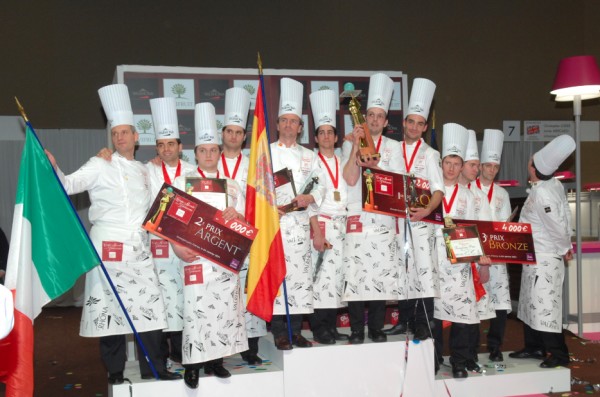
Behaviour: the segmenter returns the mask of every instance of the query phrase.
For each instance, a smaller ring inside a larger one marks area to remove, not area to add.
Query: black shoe
[[[262,360],[256,353],[248,351],[245,351],[240,354],[243,360],[246,361],[249,365],[262,364]]]
[[[453,378],[466,378],[468,377],[468,373],[466,370],[465,366],[462,364],[454,364],[453,362],[452,366],[452,370]]]
[[[292,336],[292,343],[293,345],[301,348],[305,348],[312,347],[312,343],[305,338],[301,335],[300,334],[296,334]]]
[[[555,357],[551,356],[542,361],[539,366],[542,368],[554,368],[558,366],[567,366],[569,365],[569,361],[561,360]]]
[[[500,349],[496,348],[496,349],[491,350],[489,356],[489,360],[493,362],[502,362],[503,360],[503,355]]]
[[[475,360],[470,359],[465,362],[465,368],[469,371],[475,372],[479,372],[481,371],[481,367],[479,366]]]
[[[221,378],[228,378],[232,375],[231,374],[228,370],[224,368],[222,364],[215,364],[211,365],[205,365],[204,368],[204,373],[208,375],[214,374],[216,377]]]
[[[281,336],[276,338],[275,339],[275,346],[276,346],[278,350],[289,350],[293,349],[292,343],[291,345],[287,336]]]
[[[124,382],[124,378],[123,373],[122,371],[118,372],[109,374],[108,381],[109,384],[114,385],[118,385],[123,383]]]
[[[369,329],[368,333],[368,337],[374,342],[378,343],[387,341],[387,335],[381,330],[373,330]]]
[[[408,328],[405,322],[398,322],[396,325],[390,328],[383,330],[383,333],[387,335],[396,335],[405,334],[408,332]]]
[[[196,389],[198,387],[199,373],[199,369],[186,369],[184,375],[184,381],[186,385],[187,386],[192,389]]]
[[[365,338],[364,331],[352,331],[352,332],[349,338],[349,344],[362,344],[364,341],[364,336]]]
[[[345,341],[349,340],[349,335],[340,333],[338,332],[337,328],[332,328],[331,330],[330,328],[330,333],[334,338],[337,341]]]
[[[515,352],[509,353],[509,357],[513,358],[522,359],[526,359],[530,358],[537,359],[544,359],[545,357],[544,353],[540,350],[530,350],[526,348],[523,349]]]
[[[313,338],[317,343],[322,344],[330,345],[336,343],[336,339],[329,332],[325,330],[325,331],[319,333],[313,334]]]
[[[158,376],[160,380],[175,380],[182,379],[181,375],[177,373],[165,371],[161,371],[163,372],[158,372]],[[154,375],[152,374],[147,374],[140,377],[143,379],[155,379]]]
[[[430,337],[430,331],[427,325],[425,324],[417,324],[415,327],[415,331],[412,339],[416,339],[424,341]]]

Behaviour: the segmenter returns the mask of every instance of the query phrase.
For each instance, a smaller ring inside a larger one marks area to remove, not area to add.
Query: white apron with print
[[[100,255],[115,287],[130,316],[137,331],[142,332],[163,329],[167,326],[163,301],[158,279],[148,246],[148,237],[146,232],[139,227],[123,228],[100,226],[93,226],[90,232],[90,236],[97,251]],[[86,274],[84,303],[79,335],[87,337],[97,337],[132,333],[133,332],[100,266],[97,266]],[[122,244],[116,243],[117,238]]]
[[[323,224],[325,232],[324,237],[333,247],[324,251],[322,264],[314,282],[314,307],[319,309],[344,307],[342,300],[344,277],[344,262],[343,251],[346,233],[346,216],[341,215],[332,217],[325,215],[318,215],[318,222]],[[312,252],[312,261],[314,267],[316,264],[319,252],[313,249]]]

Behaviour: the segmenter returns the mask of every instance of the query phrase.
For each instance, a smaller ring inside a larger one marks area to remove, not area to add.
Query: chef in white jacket
[[[392,79],[383,73],[375,73],[370,78],[365,120],[377,151],[380,155],[380,159],[371,159],[363,163],[359,157],[360,137],[366,133],[361,125],[356,125],[352,133],[352,140],[345,141],[342,150],[343,175],[348,185],[348,213],[345,246],[345,286],[343,299],[347,301],[351,327],[350,344],[360,344],[364,342],[365,335],[364,312],[368,305],[368,337],[375,342],[386,342],[388,337],[383,333],[386,300],[398,299],[398,289],[399,267],[396,254],[396,217],[362,211],[362,167],[371,167],[396,172],[400,171],[400,143],[383,135],[384,131],[388,124],[388,112],[394,85]]]
[[[195,166],[180,159],[183,146],[180,139],[178,119],[174,97],[151,98],[150,103],[156,142],[156,149],[159,161],[151,161],[146,164],[148,171],[150,182],[152,201],[156,197],[163,183],[173,184],[175,178],[193,171]],[[177,363],[181,363],[181,332],[183,328],[183,280],[181,272],[180,261],[171,248],[169,242],[154,235],[150,235],[150,243],[152,255],[156,266],[165,305],[168,326],[163,331],[163,339],[161,347],[165,359],[169,357]],[[167,335],[170,340],[170,349],[167,341]]]
[[[318,90],[310,94],[310,99],[315,129],[315,140],[318,145],[317,164],[324,176],[322,183],[326,186],[326,194],[320,206],[312,205],[309,208],[313,249],[312,256],[313,271],[314,313],[310,320],[315,341],[324,344],[333,344],[339,341],[348,340],[348,335],[340,334],[337,329],[337,309],[346,306],[342,301],[344,278],[344,243],[346,232],[347,187],[342,175],[341,159],[335,154],[335,146],[338,139],[338,132],[336,128],[336,109],[339,99],[332,90]]]
[[[398,306],[399,311],[398,322],[394,327],[384,330],[387,335],[396,335],[405,333],[412,329],[416,339],[425,340],[431,335],[430,326],[433,322],[434,298],[439,296],[439,280],[435,239],[436,231],[442,226],[422,221],[433,210],[439,206],[444,194],[444,187],[439,152],[428,145],[422,137],[428,127],[427,121],[436,86],[432,81],[424,78],[414,78],[407,114],[403,123],[404,131],[404,139],[401,145],[401,166],[400,173],[414,176],[427,181],[432,197],[426,207],[415,207],[410,210],[410,224],[404,218],[398,218],[397,250],[400,267]]]
[[[569,356],[562,325],[562,297],[565,268],[565,261],[571,260],[573,256],[571,240],[572,233],[570,211],[563,185],[553,175],[560,165],[575,149],[576,145],[573,139],[566,134],[557,137],[539,151],[534,154],[528,165],[528,172],[532,187],[521,211],[520,222],[531,224],[537,264],[533,265],[524,265],[522,275],[518,311],[518,317],[524,322],[524,349],[508,354],[513,358],[539,358],[543,360],[539,367],[548,368],[569,364]]]
[[[292,172],[297,195],[293,200],[300,209],[280,215],[280,227],[286,264],[287,302],[285,301],[282,286],[281,293],[275,300],[271,328],[277,348],[281,350],[288,350],[295,346],[303,348],[309,347],[313,344],[301,335],[302,315],[313,313],[312,267],[309,216],[306,208],[311,204],[320,205],[325,194],[324,176],[321,169],[316,166],[317,156],[315,152],[298,144],[297,140],[303,130],[304,124],[302,118],[303,84],[290,78],[282,78],[280,84],[281,88],[277,126],[278,140],[270,145],[274,173],[286,167]],[[292,340],[290,345],[285,315],[287,303],[290,316]],[[313,178],[318,178],[308,195],[302,192],[302,187]],[[278,205],[283,204],[278,196]]]
[[[502,131],[494,129],[485,129],[481,153],[481,172],[476,184],[485,194],[490,206],[493,221],[506,222],[511,214],[511,207],[509,195],[505,189],[493,182],[499,171],[504,139],[504,135]],[[501,350],[508,313],[512,310],[509,286],[509,278],[506,264],[500,264],[494,263],[490,268],[490,278],[485,287],[489,295],[496,314],[495,318],[490,319],[490,324],[487,336],[487,348],[490,353],[489,359],[496,362],[504,360]]]
[[[452,321],[450,336],[450,361],[454,378],[464,378],[468,376],[466,369],[467,361],[471,359],[471,347],[472,327],[479,325],[479,316],[475,284],[478,280],[476,266],[470,263],[451,263],[445,254],[446,250],[445,241],[440,229],[437,237],[439,266],[440,288],[440,297],[435,299],[434,305],[436,354],[436,362],[441,362],[443,341],[442,337],[443,333],[442,321]],[[443,201],[444,217],[450,217],[454,219],[475,219],[475,206],[473,193],[467,188],[458,183],[459,177],[463,166],[468,138],[467,130],[463,126],[453,123],[448,123],[443,126],[442,168],[445,188],[445,195]],[[489,258],[482,257],[479,264],[490,264]]]
[[[184,381],[189,388],[197,388],[200,367],[204,367],[204,373],[222,378],[231,377],[230,372],[223,367],[223,358],[249,349],[248,348],[239,276],[208,259],[198,256],[194,251],[174,244],[175,253],[183,260],[184,290],[183,362],[185,369]],[[227,202],[211,203],[222,211],[222,215],[225,220],[243,219],[245,208],[244,196],[238,184],[232,179],[224,177],[217,168],[220,157],[220,141],[217,130],[214,105],[207,103],[200,103],[195,106],[195,117],[196,141],[195,154],[198,166],[194,172],[177,178],[174,185],[177,189],[189,191],[189,186],[185,179],[192,177],[225,179],[227,187]],[[206,193],[193,191],[191,194],[202,200]]]
[[[133,126],[133,117],[127,87],[121,83],[100,88],[99,93],[111,131],[111,139],[115,149],[110,162],[95,156],[71,175],[65,176],[58,168],[52,154],[48,156],[68,194],[74,194],[87,191],[91,202],[88,216],[91,224],[90,236],[136,328],[161,379],[177,379],[181,376],[167,372],[159,348],[163,329],[167,326],[163,300],[155,267],[151,256],[148,233],[141,227],[150,205],[150,185],[147,168],[133,158],[138,135]],[[80,332],[84,337],[100,337],[101,357],[109,373],[109,384],[123,383],[123,371],[126,359],[126,335],[132,331],[100,267],[96,267],[86,274],[85,293]],[[141,376],[145,379],[153,378],[152,373],[138,345],[138,353]]]
[[[225,99],[224,125],[222,129],[222,151],[218,165],[218,170],[226,177],[235,180],[239,185],[245,197],[248,174],[249,158],[241,151],[246,139],[246,130],[250,101],[250,94],[244,88],[234,87],[226,90]],[[259,337],[267,334],[266,322],[246,310],[245,315],[249,349],[241,354],[242,358],[251,365],[262,363],[262,359],[258,356],[259,346]],[[242,286],[246,286],[249,259],[247,257],[239,274]],[[243,296],[245,308],[247,296],[244,292]]]
[[[468,140],[465,155],[465,159],[463,168],[459,177],[459,182],[462,186],[466,187],[473,193],[474,199],[474,220],[491,221],[492,219],[491,209],[486,194],[481,190],[476,182],[480,167],[479,151],[478,150],[475,130],[467,130],[468,134]],[[490,266],[482,266],[477,268],[481,280],[487,293],[477,302],[478,311],[480,320],[492,319],[496,316],[490,293],[485,284],[489,279],[490,270]],[[480,328],[478,323],[474,326],[470,327],[471,335],[469,339],[471,357],[466,362],[466,369],[472,371],[479,371],[478,358],[478,352],[480,341]]]

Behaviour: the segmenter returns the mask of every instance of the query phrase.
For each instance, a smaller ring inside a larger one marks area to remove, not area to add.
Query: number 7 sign
[[[521,141],[521,124],[519,120],[504,120],[503,123],[504,141]]]

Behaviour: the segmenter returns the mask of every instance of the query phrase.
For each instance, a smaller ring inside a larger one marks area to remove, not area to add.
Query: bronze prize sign
[[[425,207],[429,204],[431,197],[431,193],[429,189],[429,184],[427,180],[411,176],[370,168],[362,168],[362,196],[363,210],[366,211],[404,218],[406,217],[407,205],[409,208],[416,207]],[[438,224],[443,224],[443,211],[441,203],[441,204],[422,221]]]
[[[143,224],[144,229],[168,241],[185,246],[195,251],[201,256],[212,261],[237,274],[240,270],[258,230],[247,223],[238,219],[230,221],[223,220],[221,211],[186,193],[168,184],[164,183],[153,203]]]
[[[490,257],[493,263],[500,263],[535,264],[536,260],[533,238],[531,232],[531,225],[526,223],[502,222],[462,220],[455,220],[457,227],[461,225],[473,225],[477,226],[479,236],[485,255]]]

